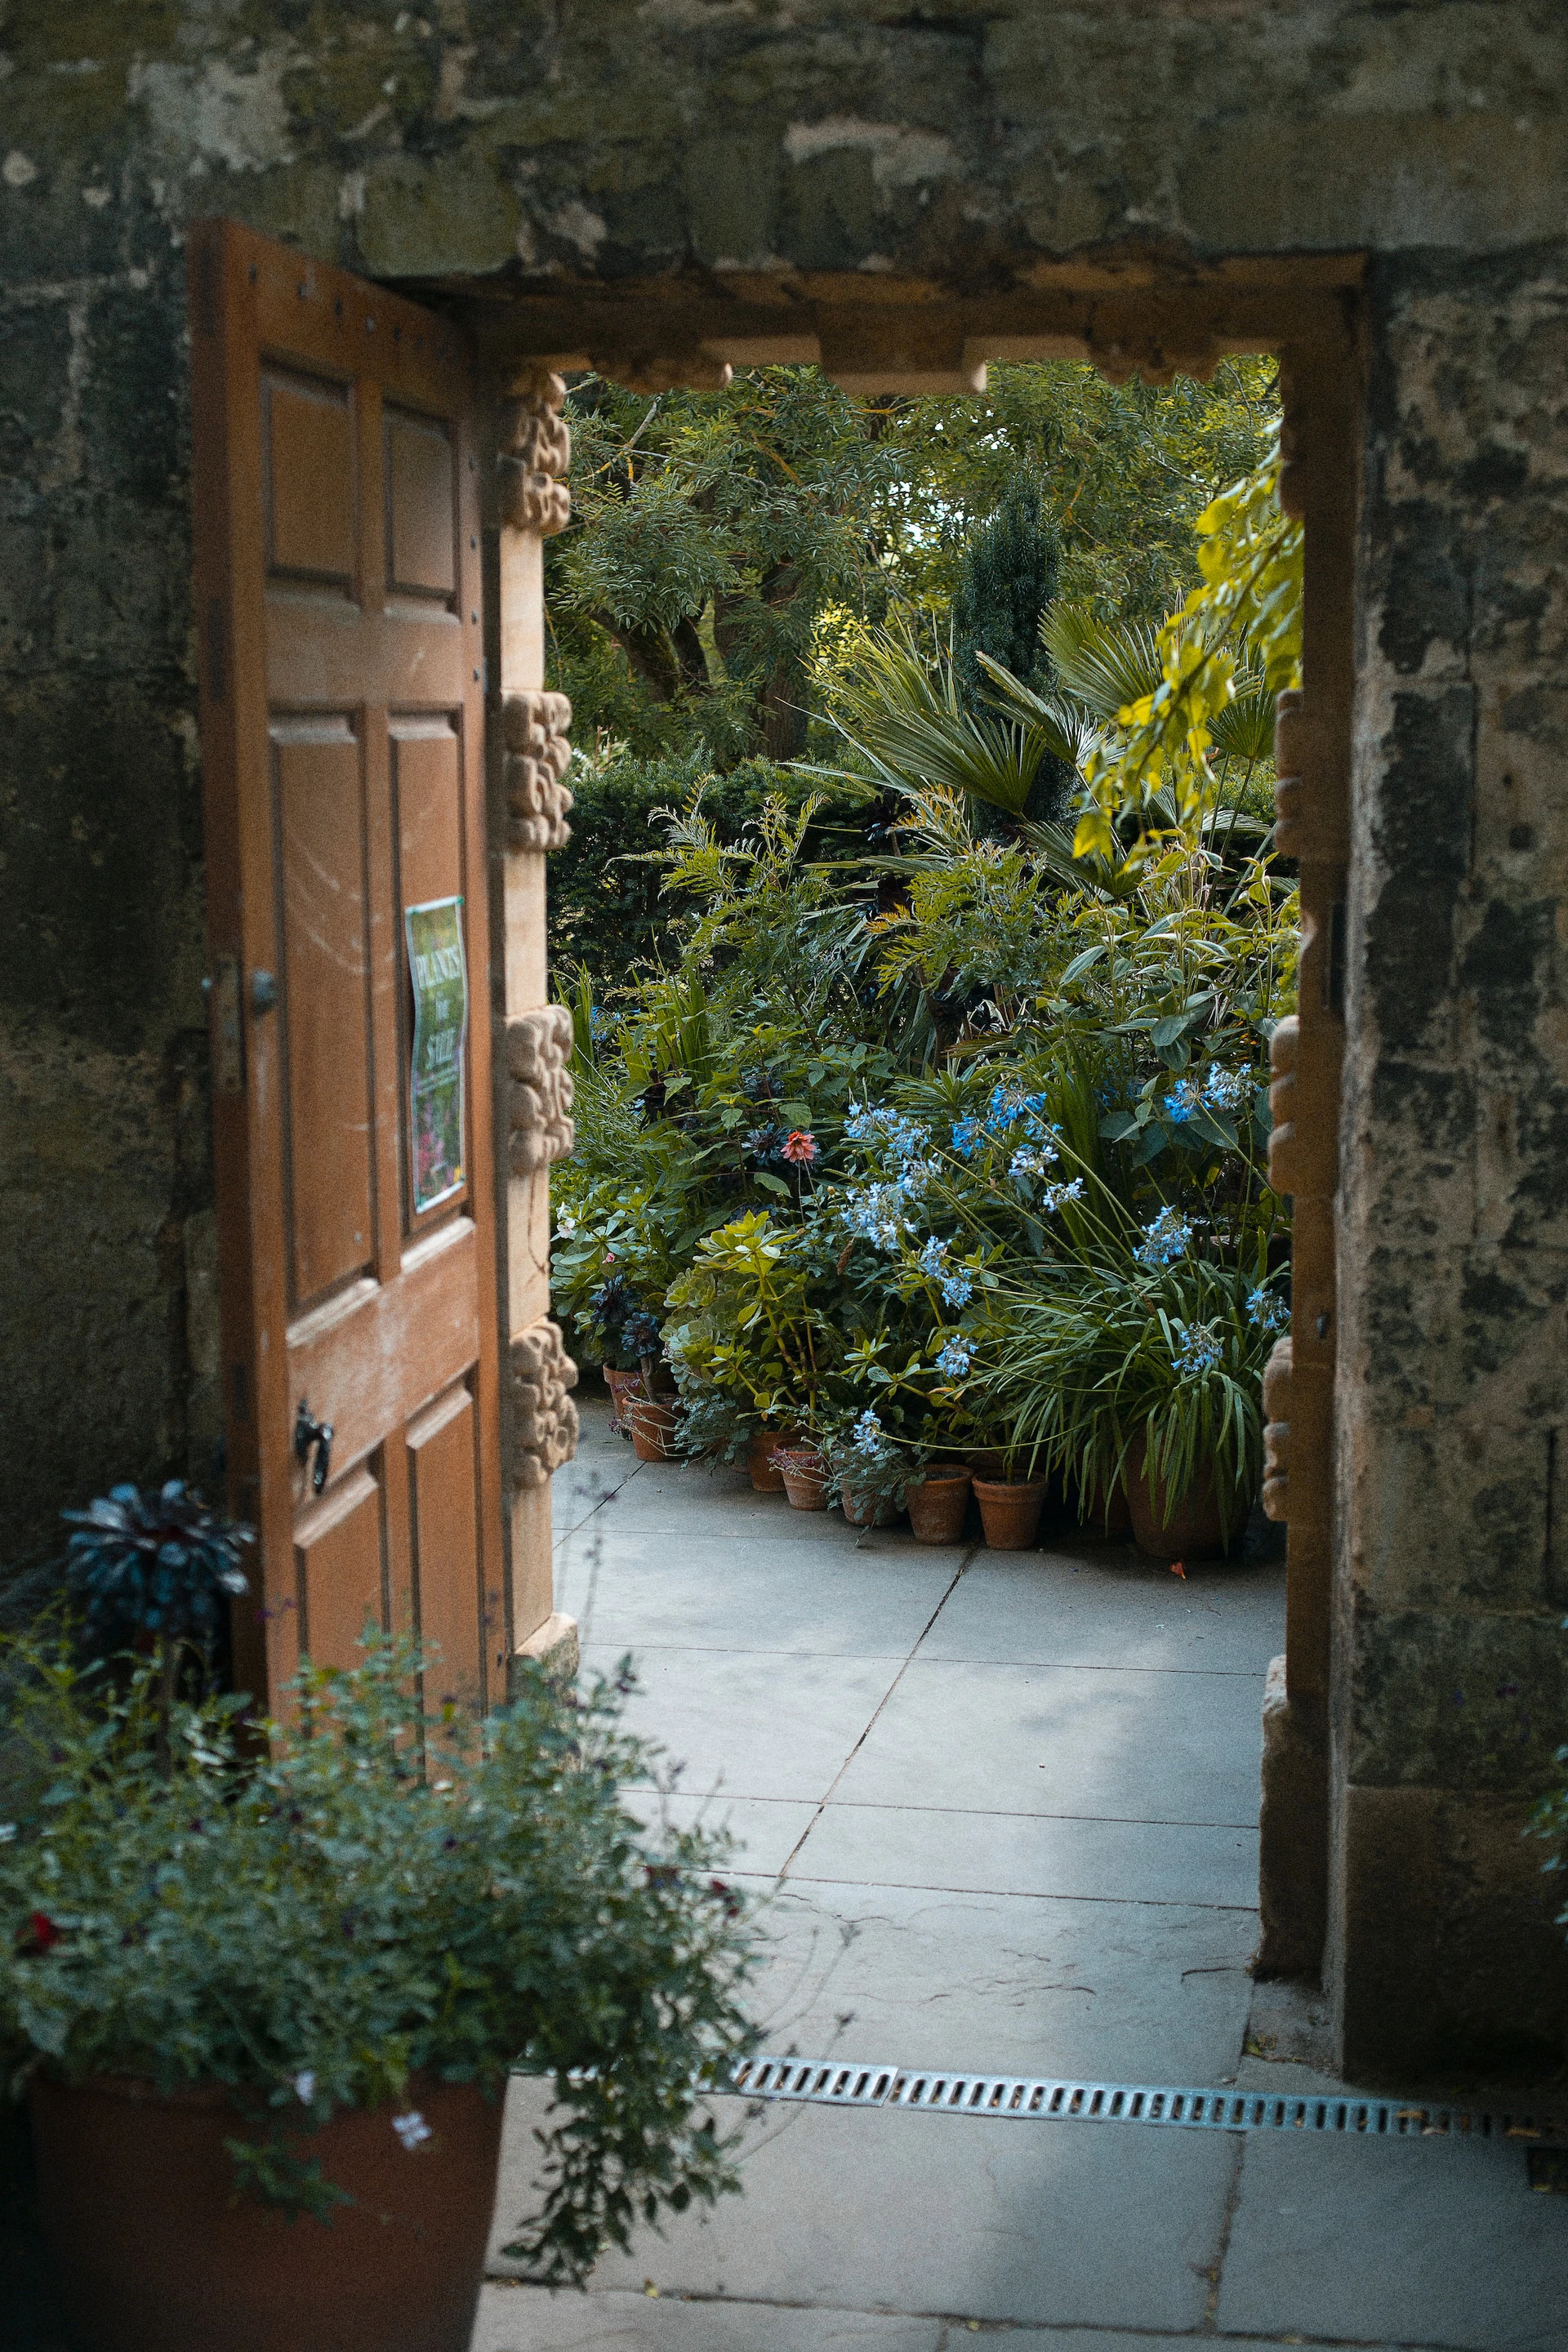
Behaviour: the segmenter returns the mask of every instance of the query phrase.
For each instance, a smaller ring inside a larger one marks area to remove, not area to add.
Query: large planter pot
[[[109,2078],[69,2088],[37,2077],[28,2091],[41,2215],[76,2352],[467,2352],[477,2309],[496,2184],[503,2107],[473,2087],[414,2077],[404,2106],[418,2110],[433,2135],[411,2154],[403,2148],[388,2108],[339,2115],[302,2144],[327,2179],[355,2197],[327,2221],[293,2220],[250,2200],[232,2203],[233,2167],[223,2140],[253,2132],[222,2088],[202,2088],[162,2097],[147,2084]]]
[[[1124,1535],[1131,1531],[1132,1524],[1131,1510],[1124,1481],[1118,1478],[1108,1496],[1103,1482],[1095,1482],[1080,1504],[1082,1525],[1093,1530],[1112,1535]]]
[[[610,1429],[613,1433],[627,1436],[631,1434],[629,1410],[629,1392],[636,1391],[640,1384],[639,1374],[634,1370],[622,1370],[605,1364],[603,1368],[603,1375],[611,1398],[612,1409]]]
[[[634,1448],[637,1459],[647,1462],[667,1460],[673,1455],[677,1428],[677,1407],[674,1401],[664,1396],[645,1394],[639,1387],[630,1395],[628,1407]]]
[[[1005,1550],[1026,1549],[1035,1545],[1049,1483],[1047,1477],[1021,1481],[991,1481],[975,1475],[973,1489],[979,1504],[985,1541],[989,1548]]]
[[[1134,1541],[1141,1551],[1158,1559],[1176,1559],[1215,1555],[1228,1549],[1222,1528],[1219,1500],[1212,1473],[1206,1473],[1196,1488],[1187,1496],[1172,1507],[1165,1480],[1156,1478],[1152,1486],[1145,1475],[1147,1444],[1142,1437],[1135,1441],[1128,1459],[1126,1481]],[[1238,1541],[1247,1515],[1238,1497],[1231,1514],[1231,1541]]]
[[[972,1473],[967,1467],[949,1468],[929,1468],[922,1478],[907,1484],[906,1500],[913,1538],[920,1543],[952,1546],[962,1541],[972,1486]]]
[[[774,1458],[782,1475],[785,1494],[793,1508],[805,1510],[825,1510],[828,1507],[826,1470],[821,1455],[814,1449],[792,1449],[780,1447]]]

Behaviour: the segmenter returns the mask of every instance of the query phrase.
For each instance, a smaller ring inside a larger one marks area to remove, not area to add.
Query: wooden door
[[[258,1528],[260,1594],[236,1609],[236,1680],[272,1702],[300,1658],[350,1664],[367,1619],[440,1646],[442,1688],[486,1696],[503,1652],[496,1254],[489,1007],[478,473],[471,352],[439,317],[222,221],[193,233],[190,272],[196,600],[226,1423],[231,1506]],[[333,1431],[326,1465],[308,1423]]]

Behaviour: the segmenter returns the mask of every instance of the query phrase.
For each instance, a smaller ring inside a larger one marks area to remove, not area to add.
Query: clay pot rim
[[[961,1483],[974,1483],[976,1475],[966,1466],[951,1467],[944,1465],[935,1465],[905,1481],[907,1488],[916,1488],[930,1485],[948,1485]]]
[[[775,1448],[771,1459],[782,1468],[787,1464],[801,1468],[816,1467],[826,1471],[826,1462],[818,1448],[791,1448],[779,1446]]]
[[[85,2094],[117,2099],[129,2105],[200,2110],[232,2107],[238,2111],[240,2102],[251,2098],[265,2099],[278,2085],[270,2080],[247,2080],[231,2084],[214,2078],[162,2088],[150,2077],[120,2074],[91,2074],[73,2082],[44,2064],[29,2073],[28,2086],[68,2094]],[[478,2088],[489,2099],[494,2085],[488,2088],[481,2075],[451,2082],[426,2068],[411,2070],[403,2092],[368,2107],[334,2104],[330,2121],[334,2122],[346,2116],[384,2114],[407,2103],[416,2092],[421,2095]],[[498,2067],[498,2082],[504,2084],[508,2070]]]
[[[973,1488],[978,1496],[984,1493],[998,1496],[1017,1495],[1047,1491],[1051,1482],[1048,1475],[1035,1478],[1021,1480],[984,1480],[976,1474],[972,1474]]]

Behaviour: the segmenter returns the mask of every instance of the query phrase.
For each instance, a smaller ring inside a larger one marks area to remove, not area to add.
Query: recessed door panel
[[[479,1697],[483,1664],[478,1526],[478,1457],[475,1402],[465,1386],[440,1399],[408,1427],[410,1496],[417,1618],[422,1644],[439,1654],[426,1675],[426,1699],[438,1702],[444,1695]]]
[[[349,387],[274,372],[262,380],[268,564],[273,573],[351,589],[356,569],[355,460],[353,425]]]
[[[453,450],[450,431],[441,421],[401,413],[390,406],[384,411],[384,439],[388,584],[395,593],[451,598],[457,583]]]
[[[287,1156],[292,1307],[301,1307],[373,1262],[374,1251],[368,930],[362,751],[346,717],[275,718],[272,730],[277,795],[288,1115]]]
[[[300,1647],[315,1664],[346,1666],[357,1663],[367,1622],[380,1627],[384,1622],[384,1515],[382,1483],[362,1466],[350,1473],[322,1503],[302,1512],[295,1535]]]

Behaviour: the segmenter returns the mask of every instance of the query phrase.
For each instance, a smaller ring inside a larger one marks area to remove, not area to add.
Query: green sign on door
[[[405,919],[415,1007],[410,1082],[410,1129],[412,1144],[414,1212],[417,1216],[460,1189],[464,1181],[464,1074],[468,999],[461,920],[462,898],[458,897],[406,908]]]

